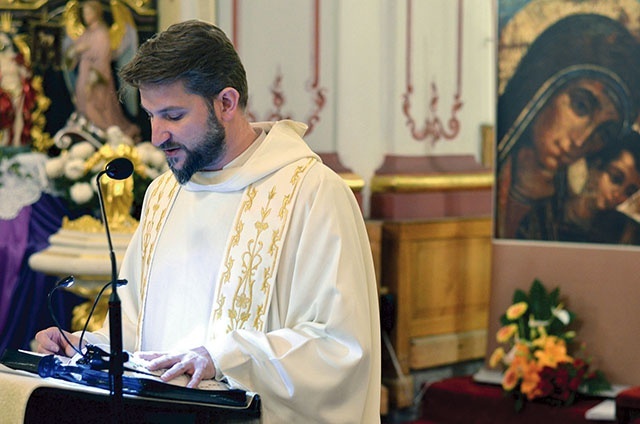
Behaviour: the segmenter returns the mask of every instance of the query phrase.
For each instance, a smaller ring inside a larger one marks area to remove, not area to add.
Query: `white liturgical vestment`
[[[198,173],[182,187],[169,172],[155,180],[148,189],[139,226],[130,243],[119,274],[129,283],[118,291],[122,301],[124,348],[130,351],[173,351],[205,346],[214,360],[218,379],[226,379],[232,386],[258,393],[262,400],[262,421],[268,423],[371,423],[380,421],[380,342],[378,300],[370,246],[361,212],[350,188],[313,153],[302,139],[306,125],[291,121],[252,124],[260,136],[246,151],[220,171]],[[108,318],[99,336],[108,337]]]

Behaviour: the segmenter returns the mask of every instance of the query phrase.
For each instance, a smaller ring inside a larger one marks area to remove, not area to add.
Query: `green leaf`
[[[611,384],[607,380],[604,375],[601,371],[595,371],[592,377],[584,381],[583,385],[583,389],[589,394],[596,394],[603,391],[611,389]]]
[[[549,293],[549,301],[553,307],[557,306],[560,302],[560,292],[558,287],[557,286],[554,290]]]
[[[516,412],[520,412],[523,409],[524,405],[524,400],[525,398],[523,394],[519,392],[515,394],[515,402],[514,407]]]
[[[531,312],[537,320],[548,320],[551,316],[551,306],[547,292],[545,288],[540,281],[535,279],[530,290],[530,306]]]
[[[563,334],[564,332],[565,327],[563,323],[558,319],[554,318],[547,327],[547,334],[552,335],[559,336]]]
[[[513,296],[513,304],[523,301],[528,303],[529,301],[527,293],[520,289],[516,289]]]

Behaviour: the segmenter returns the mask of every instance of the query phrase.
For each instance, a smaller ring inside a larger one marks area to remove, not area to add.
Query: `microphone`
[[[53,304],[51,299],[54,293],[60,288],[65,288],[70,287],[76,282],[72,274],[57,281],[47,296],[47,305],[49,308],[49,314],[60,334],[73,349],[85,359],[87,354],[82,352],[82,341],[86,332],[97,305],[104,292],[111,284],[111,282],[104,285],[94,300],[84,325],[80,334],[80,341],[78,342],[78,346],[74,346],[64,332],[53,309]],[[128,280],[117,280],[116,283],[119,287],[126,285]],[[91,345],[87,345],[88,348]]]
[[[110,178],[117,180],[122,180],[127,178],[133,174],[134,168],[133,163],[128,159],[124,157],[120,157],[115,159],[114,159],[107,164],[104,171],[101,172],[106,173]]]
[[[112,400],[112,417],[115,422],[122,423],[124,416],[123,393],[123,369],[126,355],[123,350],[121,303],[117,291],[117,265],[107,218],[100,179],[105,174],[116,180],[123,180],[132,175],[134,168],[132,163],[128,158],[120,157],[109,162],[102,171],[97,174],[96,179],[98,190],[98,194],[102,217],[106,232],[111,262],[111,281],[112,289],[109,301],[110,353],[109,368],[110,393]]]
[[[117,268],[115,254],[113,249],[112,240],[108,224],[104,202],[104,198],[100,182],[100,178],[105,174],[112,179],[117,180],[123,180],[132,175],[134,168],[132,163],[128,158],[120,157],[109,162],[105,167],[105,169],[97,174],[96,179],[98,190],[98,194],[102,217],[105,228],[110,254],[112,283],[117,279]]]
[[[93,303],[80,336],[79,343],[79,347],[81,350],[84,336],[86,332],[91,319],[99,300],[106,289],[113,284],[109,282],[102,287],[95,299]],[[93,352],[96,348],[92,345],[88,344],[87,347],[87,353],[82,357],[86,359],[89,352]],[[127,284],[127,280],[120,279],[116,281],[117,286],[119,287]],[[89,362],[92,358],[88,358]]]
[[[101,349],[89,344],[86,347],[86,352],[82,352],[84,335],[85,334],[96,307],[101,297],[106,289],[111,286],[111,282],[104,285],[95,298],[90,311],[87,317],[79,339],[78,346],[74,346],[72,342],[68,338],[62,328],[53,309],[52,298],[53,293],[60,288],[67,288],[72,286],[75,282],[74,276],[67,276],[57,282],[48,294],[48,308],[53,321],[61,335],[65,340],[81,357],[76,363],[93,365],[96,361],[96,357],[100,356],[105,357],[109,355],[105,352],[101,352]],[[117,281],[117,287],[127,284],[127,280],[122,279]]]
[[[47,301],[50,315],[54,322],[58,330],[66,342],[79,354],[83,356],[83,354],[81,351],[81,344],[77,347],[72,343],[66,335],[61,326],[53,309],[52,302],[52,296],[55,291],[62,287],[64,288],[69,287],[75,282],[74,277],[70,275],[56,282],[53,288],[49,291]]]

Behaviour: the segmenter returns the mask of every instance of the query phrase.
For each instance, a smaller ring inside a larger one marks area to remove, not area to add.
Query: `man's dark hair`
[[[136,88],[146,85],[162,85],[182,81],[187,91],[209,99],[215,96],[226,87],[232,87],[240,93],[239,106],[245,110],[248,99],[248,86],[244,67],[232,43],[223,31],[214,25],[199,20],[191,20],[171,25],[168,29],[153,36],[140,46],[135,56],[118,74],[128,84]]]

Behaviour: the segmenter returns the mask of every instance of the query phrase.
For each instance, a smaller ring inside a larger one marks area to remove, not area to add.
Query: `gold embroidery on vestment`
[[[265,324],[264,320],[271,298],[275,271],[291,214],[290,206],[297,193],[303,175],[316,159],[307,159],[304,164],[280,169],[281,176],[277,175],[257,184],[253,184],[246,189],[242,203],[226,253],[225,268],[220,277],[217,293],[216,307],[213,316],[214,320],[212,337],[238,329],[251,329],[262,331]],[[231,275],[237,275],[237,279],[232,282]],[[254,229],[248,234],[249,228]],[[223,326],[221,320],[226,320]],[[234,272],[234,265],[238,267]]]
[[[251,329],[263,331],[265,323],[264,319],[270,303],[279,257],[291,214],[290,206],[294,199],[303,175],[317,159],[307,158],[304,165],[284,167],[273,176],[246,188],[227,243],[224,259],[217,278],[216,297],[210,323],[209,338],[237,329]],[[149,196],[147,211],[143,224],[142,245],[141,293],[142,301],[138,323],[137,341],[139,349],[142,338],[142,329],[147,289],[156,246],[167,217],[181,187],[169,171],[162,176]]]
[[[139,312],[138,323],[136,334],[136,349],[141,348],[142,330],[144,312],[146,305],[146,294],[152,261],[159,236],[167,214],[181,187],[171,172],[167,172],[159,177],[158,182],[150,193],[148,201],[150,207],[147,208],[146,214],[142,223],[142,266],[140,272],[140,294],[142,302]]]

